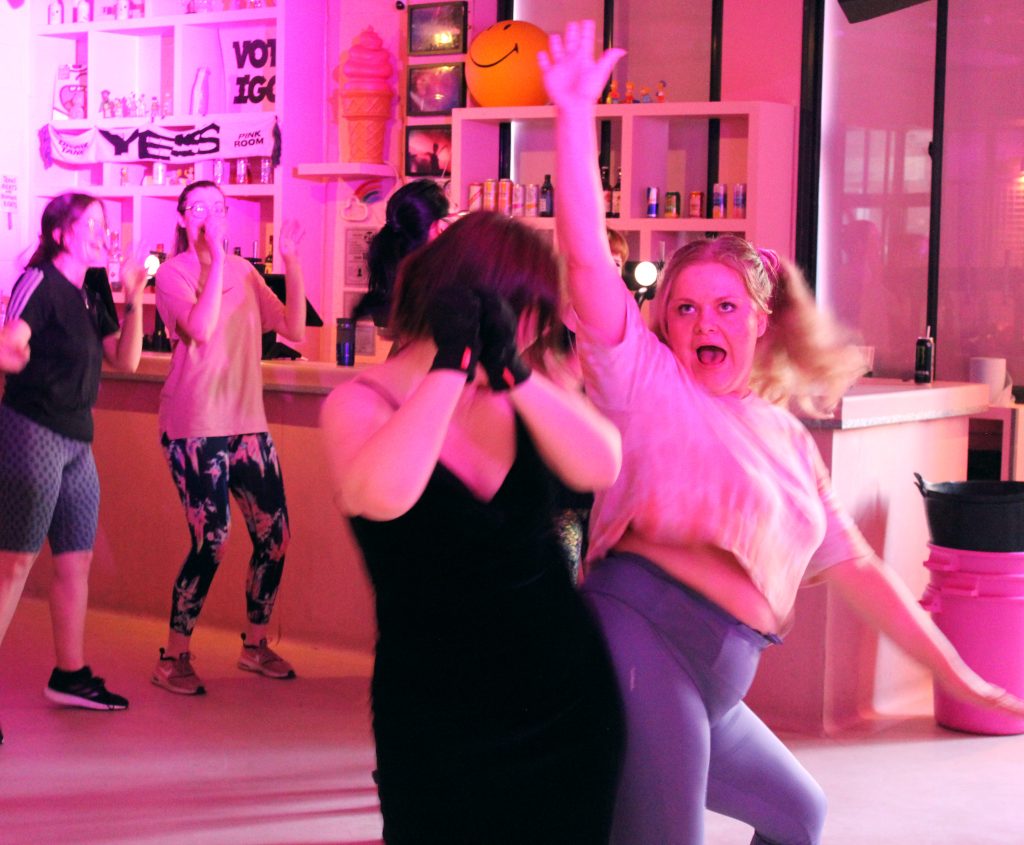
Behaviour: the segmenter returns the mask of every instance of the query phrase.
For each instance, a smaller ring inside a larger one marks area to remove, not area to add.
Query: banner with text
[[[280,154],[280,136],[274,114],[248,113],[236,115],[222,115],[189,129],[169,128],[153,125],[124,128],[93,127],[85,130],[66,129],[57,124],[48,124],[42,140],[44,161],[78,165],[98,163],[128,163],[157,160],[183,165],[208,159],[250,157],[272,157],[277,164]]]

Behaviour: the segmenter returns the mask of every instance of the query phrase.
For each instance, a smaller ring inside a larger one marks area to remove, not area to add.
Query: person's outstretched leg
[[[820,843],[826,812],[826,798],[820,787],[786,747],[745,704],[740,703],[712,727],[710,773],[708,787],[708,809],[746,822],[755,828],[754,845],[816,845]]]

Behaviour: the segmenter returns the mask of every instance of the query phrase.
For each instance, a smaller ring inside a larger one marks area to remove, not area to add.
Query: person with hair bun
[[[622,738],[618,697],[608,655],[596,625],[574,588],[553,520],[558,485],[584,491],[610,485],[619,469],[619,434],[578,392],[549,378],[545,369],[560,326],[560,267],[548,240],[515,219],[489,212],[471,212],[402,262],[390,321],[398,352],[335,389],[325,402],[322,418],[337,507],[351,525],[375,592],[378,637],[371,691],[384,841],[390,845],[434,843],[449,845],[606,845]]]
[[[556,111],[556,167],[561,198],[572,198],[556,215],[558,241],[567,258],[568,283],[587,395],[623,434],[623,468],[613,487],[597,494],[591,524],[590,569],[582,588],[603,629],[615,665],[626,718],[626,749],[611,840],[617,845],[702,843],[705,808],[751,824],[756,845],[812,845],[821,841],[826,804],[821,787],[743,701],[763,651],[782,641],[800,584],[826,582],[872,625],[933,672],[936,682],[969,701],[1024,716],[1024,702],[973,673],[898,577],[879,560],[842,507],[809,432],[787,407],[825,416],[861,371],[861,359],[816,305],[797,268],[773,252],[731,235],[687,243],[669,259],[658,286],[648,330],[613,264],[604,227],[596,151],[594,106],[622,50],[611,49],[595,60],[594,22],[570,23],[538,58]]]
[[[394,285],[401,259],[439,234],[449,210],[449,202],[442,187],[432,179],[419,179],[402,186],[387,201],[385,224],[370,241],[368,255],[369,291],[357,304],[353,316],[356,320],[369,315],[377,327],[387,328]]]
[[[6,632],[30,572],[46,539],[54,556],[50,600],[56,663],[43,694],[58,704],[98,710],[124,710],[129,701],[107,690],[103,679],[94,675],[85,661],[84,647],[89,575],[99,511],[99,480],[91,448],[94,432],[92,409],[97,399],[103,361],[121,371],[135,371],[140,360],[142,338],[141,301],[146,277],[140,263],[131,257],[124,267],[124,321],[119,323],[105,272],[92,270],[106,265],[110,243],[103,202],[88,194],[66,193],[53,198],[43,211],[39,244],[13,288],[0,338],[0,368],[7,372],[0,417],[0,643]]]

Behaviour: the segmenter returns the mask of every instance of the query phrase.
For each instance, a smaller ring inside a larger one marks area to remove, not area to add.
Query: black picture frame
[[[407,114],[411,116],[423,116],[450,115],[453,108],[466,106],[465,66],[463,62],[445,63],[411,65],[407,71],[406,105]]]
[[[451,152],[452,130],[451,125],[415,125],[406,127],[405,138],[405,175],[421,177],[442,177],[450,174],[451,166]]]
[[[409,37],[408,52],[410,56],[465,53],[466,47],[467,16],[468,2],[444,2],[408,5],[408,27]]]

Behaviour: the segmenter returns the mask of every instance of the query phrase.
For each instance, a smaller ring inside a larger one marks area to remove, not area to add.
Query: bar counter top
[[[261,361],[264,390],[296,393],[327,394],[337,385],[351,378],[367,365],[359,363],[351,367],[343,367],[328,363],[305,360],[274,359]],[[166,380],[170,365],[170,353],[144,352],[137,371],[133,373],[120,372],[104,365],[103,379],[151,382],[161,383]]]
[[[986,385],[957,382],[935,382],[927,384],[917,384],[912,381],[889,378],[862,378],[843,397],[834,417],[822,420],[804,420],[810,429],[852,429],[972,415],[988,410],[988,389]]]
[[[808,427],[814,429],[849,429],[984,413],[988,408],[987,386],[957,382],[934,382],[930,384],[917,384],[911,381],[889,378],[862,378],[844,396],[833,418],[821,420],[804,420]],[[353,367],[341,367],[331,363],[302,360],[265,360],[261,362],[264,386],[267,391],[326,394],[339,384],[351,378],[374,362],[359,362]],[[164,382],[169,369],[170,354],[145,352],[136,373],[123,373],[104,367],[103,377],[107,379],[152,382]]]

